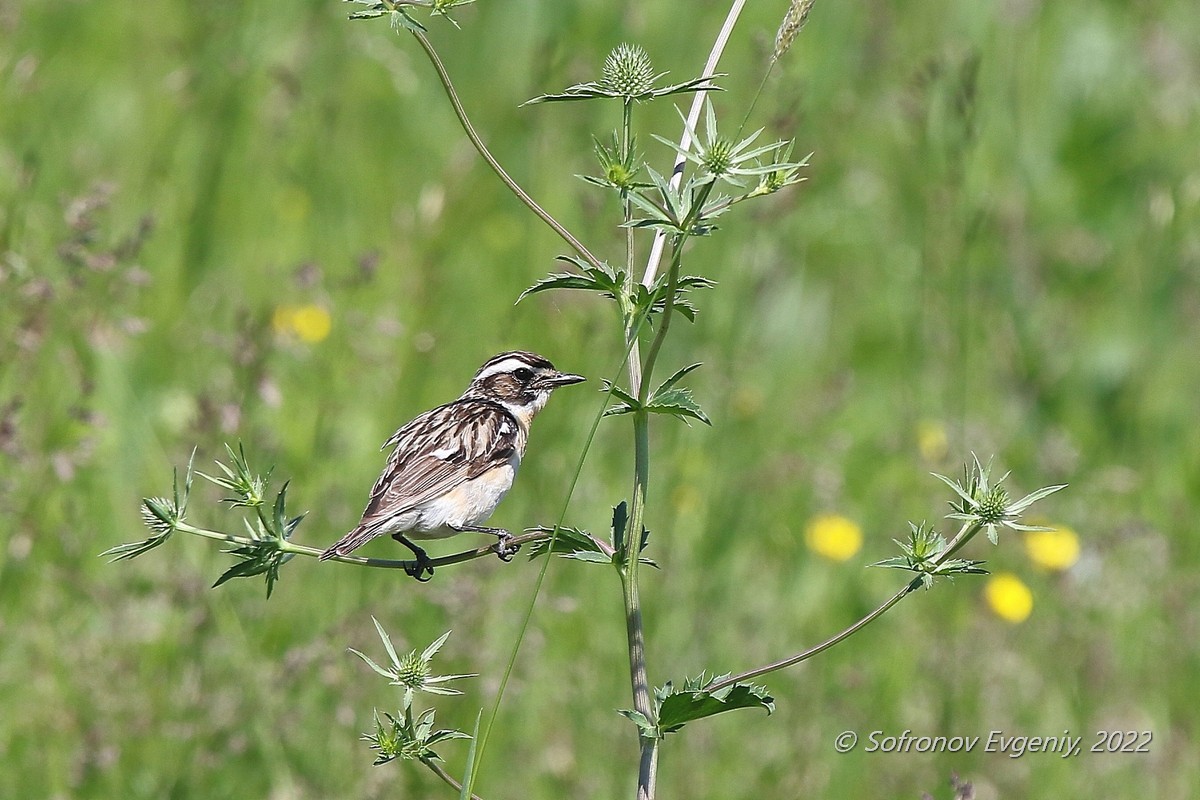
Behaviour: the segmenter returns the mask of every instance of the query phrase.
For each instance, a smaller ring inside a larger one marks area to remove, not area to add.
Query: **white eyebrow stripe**
[[[522,367],[532,369],[534,368],[526,360],[516,357],[511,357],[490,366],[483,370],[476,376],[475,380],[480,380],[496,374],[505,373],[511,373]]]

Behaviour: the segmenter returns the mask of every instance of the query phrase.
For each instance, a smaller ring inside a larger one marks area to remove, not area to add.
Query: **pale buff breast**
[[[467,527],[481,524],[488,519],[512,485],[520,462],[519,456],[514,455],[507,463],[460,485],[446,494],[422,504],[416,511],[419,515],[409,536],[416,539],[444,538],[458,533],[447,526]]]

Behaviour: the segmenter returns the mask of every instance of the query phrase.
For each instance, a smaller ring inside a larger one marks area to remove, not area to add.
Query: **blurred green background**
[[[973,782],[982,797],[1195,797],[1199,787],[1200,549],[1193,515],[1200,499],[1200,18],[1191,2],[935,2],[822,4],[768,83],[751,121],[814,153],[806,184],[726,217],[720,234],[691,248],[688,268],[720,281],[663,354],[664,369],[704,360],[692,383],[714,427],[660,423],[653,433],[651,554],[664,568],[644,575],[651,681],[746,668],[816,643],[876,606],[903,578],[861,566],[891,556],[908,520],[939,519],[948,493],[928,472],[956,473],[972,450],[1013,471],[1014,492],[1069,481],[1039,512],[1077,533],[1083,551],[1069,570],[1039,568],[1015,534],[967,553],[1017,577],[1033,592],[1032,614],[1016,625],[993,613],[976,578],[915,595],[864,632],[803,667],[769,677],[778,713],[739,712],[690,727],[664,744],[661,797],[948,797],[952,771]],[[419,585],[397,574],[293,560],[268,603],[259,580],[208,588],[229,562],[211,543],[182,537],[135,561],[110,566],[97,553],[141,536],[139,498],[165,492],[195,445],[202,470],[234,440],[290,484],[292,508],[309,511],[296,540],[323,547],[354,523],[384,459],[377,446],[415,413],[456,396],[481,361],[504,348],[529,347],[594,380],[559,394],[536,424],[522,476],[493,520],[510,528],[553,521],[621,347],[609,306],[566,292],[513,303],[565,247],[505,193],[468,146],[416,44],[379,22],[347,22],[340,2],[5,2],[0,12],[0,797],[449,797],[428,771],[402,763],[376,768],[358,734],[399,698],[345,648],[380,654],[372,613],[409,649],[454,629],[437,662],[445,671],[482,673],[464,696],[438,703],[440,723],[468,729],[496,692],[538,565],[479,560]],[[606,259],[621,258],[614,203],[570,176],[592,170],[590,136],[614,127],[614,105],[517,106],[528,97],[594,77],[611,46],[633,40],[678,81],[697,73],[726,10],[724,4],[513,0],[472,5],[432,32],[478,126],[512,174]],[[621,797],[632,793],[636,748],[628,723],[612,711],[630,705],[618,581],[607,569],[554,561],[484,760],[479,791],[492,798]],[[1100,730],[1152,731],[1145,755],[835,754],[838,732],[916,735],[1081,735],[1085,752]],[[628,422],[603,423],[566,518],[599,532],[631,483]],[[751,3],[726,55],[718,111],[734,126],[757,88],[786,2]],[[838,513],[862,528],[862,550],[843,563],[822,558],[805,543],[810,519]],[[648,156],[663,169],[671,155],[647,133],[679,134],[670,102],[639,109]],[[196,484],[195,519],[236,530],[214,486]],[[466,746],[439,748],[457,773]]]

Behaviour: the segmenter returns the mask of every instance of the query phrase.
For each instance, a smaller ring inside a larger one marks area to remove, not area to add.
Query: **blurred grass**
[[[1196,509],[1200,494],[1200,358],[1200,25],[1188,3],[943,3],[818,7],[758,106],[758,120],[815,152],[806,185],[739,217],[692,255],[691,267],[721,282],[664,355],[664,365],[705,360],[694,384],[714,429],[659,428],[650,515],[656,571],[645,592],[652,681],[749,666],[815,642],[865,613],[895,587],[895,577],[858,568],[888,555],[906,520],[937,516],[945,493],[925,474],[992,451],[1022,489],[1069,480],[1044,511],[1083,535],[1083,559],[1062,576],[1037,571],[1013,540],[971,554],[1022,575],[1036,597],[1031,619],[1013,627],[990,615],[973,580],[914,597],[865,632],[806,666],[771,678],[777,716],[729,715],[668,740],[661,767],[663,796],[943,796],[951,770],[975,781],[981,796],[1192,796],[1200,785]],[[334,565],[289,564],[270,604],[253,582],[207,590],[226,561],[205,543],[181,540],[132,563],[110,567],[94,554],[139,535],[138,498],[161,493],[195,444],[204,464],[237,437],[292,482],[291,501],[310,512],[297,537],[325,545],[354,521],[383,459],[375,450],[401,421],[456,394],[481,360],[509,346],[539,349],[562,367],[600,378],[620,359],[607,307],[567,294],[512,304],[564,248],[505,195],[464,143],[425,63],[383,24],[347,23],[340,3],[0,3],[0,691],[0,797],[434,797],[430,775],[403,767],[372,768],[357,735],[396,700],[345,648],[374,646],[373,613],[408,647],[454,629],[441,663],[483,675],[470,695],[440,705],[439,721],[465,728],[495,689],[536,570],[524,562],[449,569],[428,587]],[[612,109],[585,105],[516,109],[528,96],[591,77],[611,45],[633,39],[678,79],[699,68],[723,5],[521,2],[463,8],[463,31],[436,25],[434,35],[478,125],[511,172],[570,227],[615,260],[614,207],[564,176],[590,169],[590,136],[613,126]],[[483,766],[482,790],[489,797],[619,796],[630,790],[634,745],[615,708],[629,705],[617,582],[602,570],[555,562]],[[928,734],[1092,735],[1099,728],[1154,731],[1147,756],[835,755],[837,732]],[[495,518],[510,528],[553,519],[598,397],[580,390],[558,397],[539,422],[520,481]],[[618,423],[602,426],[568,521],[600,530],[628,487],[629,432]],[[721,111],[737,119],[758,82],[784,4],[754,4],[727,56]],[[822,562],[804,548],[804,522],[825,510],[855,518],[867,533],[863,553],[844,565]],[[331,335],[315,345],[282,339],[270,327],[277,305],[314,303],[331,312]],[[947,431],[948,453],[929,461],[916,447],[923,420]],[[642,109],[674,136],[673,109]],[[197,508],[211,508],[217,493],[198,485]],[[444,746],[454,772],[463,753]]]

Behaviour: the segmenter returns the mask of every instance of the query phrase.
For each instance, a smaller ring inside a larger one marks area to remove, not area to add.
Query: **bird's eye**
[[[523,382],[529,381],[533,376],[532,370],[522,367],[514,371],[514,376],[519,380]]]

